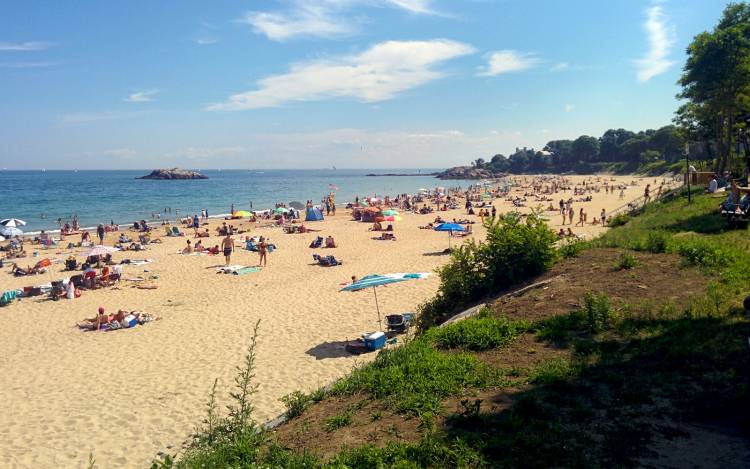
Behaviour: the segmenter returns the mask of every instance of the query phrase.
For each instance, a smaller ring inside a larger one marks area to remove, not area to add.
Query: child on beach
[[[258,243],[257,247],[259,255],[259,266],[266,266],[267,262],[267,252],[268,246],[266,242],[264,237],[261,236]]]

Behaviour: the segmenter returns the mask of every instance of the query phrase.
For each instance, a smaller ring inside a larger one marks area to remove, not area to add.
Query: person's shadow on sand
[[[307,350],[305,353],[316,358],[316,360],[321,360],[325,359],[347,357],[352,355],[347,351],[345,347],[348,342],[346,341],[336,341],[332,342],[324,342],[313,347]]]

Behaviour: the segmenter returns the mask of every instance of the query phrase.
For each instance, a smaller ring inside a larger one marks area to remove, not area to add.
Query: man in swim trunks
[[[231,255],[234,249],[234,241],[228,230],[224,239],[223,237],[222,243],[222,247],[225,258],[226,263],[227,267],[230,263]]]

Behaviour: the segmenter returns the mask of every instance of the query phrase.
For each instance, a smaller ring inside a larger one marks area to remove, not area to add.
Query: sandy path
[[[288,236],[275,228],[253,229],[250,233],[268,236],[280,249],[270,254],[268,268],[244,276],[216,275],[213,268],[224,260],[218,256],[182,256],[174,253],[185,244],[185,238],[168,238],[145,253],[117,253],[115,259],[152,257],[154,264],[125,268],[126,275],[158,275],[157,290],[139,290],[124,281],[119,288],[84,292],[80,299],[55,302],[29,298],[0,309],[0,467],[83,467],[91,451],[101,467],[146,467],[158,450],[169,447],[174,453],[203,417],[203,407],[214,379],[218,378],[223,405],[237,367],[241,362],[256,320],[262,319],[257,375],[256,418],[262,421],[276,416],[284,410],[278,398],[297,389],[310,390],[344,375],[355,364],[373,356],[344,356],[334,344],[375,328],[376,322],[372,292],[339,293],[340,283],[371,273],[432,271],[449,258],[427,254],[447,248],[447,234],[417,229],[435,216],[406,215],[396,226],[397,242],[374,241],[367,225],[352,221],[347,210],[339,210],[339,215],[312,225],[322,232]],[[83,333],[72,327],[78,319],[94,316],[100,304],[112,312],[118,308],[149,310],[163,319],[131,330],[104,333]],[[440,280],[434,275],[426,280],[408,282],[381,288],[377,294],[385,313],[409,311],[434,295]],[[345,262],[343,266],[325,269],[312,264],[311,253],[328,251],[307,248],[314,236],[332,234],[341,247],[329,251]],[[4,271],[0,277],[0,291],[62,277],[59,264],[52,273],[30,278],[15,278]],[[605,207],[609,211],[623,203],[616,194],[605,196],[603,192],[584,205],[591,217]],[[232,263],[256,265],[257,254],[238,249]],[[645,182],[625,192],[627,200],[641,196]],[[591,235],[602,229],[590,226],[573,230]],[[447,218],[464,217],[462,209],[442,214]],[[553,215],[549,224],[559,230],[560,217]],[[501,212],[510,209],[508,202],[495,202]],[[204,245],[218,244],[220,239],[214,236]],[[483,237],[482,229],[476,224],[475,235]],[[67,257],[65,249],[57,257]]]

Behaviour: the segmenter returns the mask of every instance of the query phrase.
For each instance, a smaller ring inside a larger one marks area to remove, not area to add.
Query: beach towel
[[[10,291],[5,291],[0,298],[0,306],[4,306],[10,303],[15,299],[18,297],[18,290],[8,290]]]
[[[221,273],[228,274],[233,273],[238,270],[246,268],[246,266],[242,265],[229,265],[231,266],[226,266],[220,267],[216,269],[216,273]]]
[[[148,264],[153,262],[153,260],[151,259],[145,259],[143,260],[129,260],[129,262],[122,262],[124,263],[132,265],[137,266]]]
[[[248,267],[240,269],[239,269],[232,272],[232,274],[237,275],[243,275],[251,273],[260,271],[262,269],[259,267]]]

